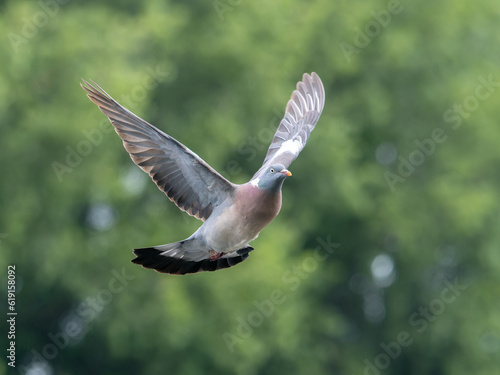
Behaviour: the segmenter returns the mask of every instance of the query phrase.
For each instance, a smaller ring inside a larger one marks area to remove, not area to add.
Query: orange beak
[[[282,173],[289,177],[293,175],[292,174],[290,171],[285,169],[286,170],[282,170],[281,173]]]

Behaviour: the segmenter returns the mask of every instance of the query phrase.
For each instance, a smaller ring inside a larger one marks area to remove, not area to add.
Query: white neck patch
[[[260,179],[261,178],[256,178],[250,181],[250,182],[252,186],[257,187],[258,187],[258,186]]]

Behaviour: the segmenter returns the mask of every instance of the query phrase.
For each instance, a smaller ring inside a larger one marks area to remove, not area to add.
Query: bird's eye
[[[274,173],[275,172],[274,168],[271,168],[270,171],[272,173]]]

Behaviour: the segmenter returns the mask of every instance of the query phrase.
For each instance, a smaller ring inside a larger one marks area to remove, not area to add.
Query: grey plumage
[[[82,85],[88,96],[110,120],[135,164],[149,174],[160,190],[182,210],[205,222],[191,237],[179,242],[134,250],[136,257],[132,262],[164,273],[181,274],[215,270],[233,266],[246,259],[253,248],[248,245],[279,212],[281,207],[281,189],[284,179],[292,174],[287,169],[304,147],[322,111],[324,104],[324,88],[318,76],[314,73],[303,75],[303,80],[299,82],[287,105],[285,115],[277,130],[262,166],[247,184],[235,185],[227,180],[187,147],[123,107],[96,84],[85,81]]]
[[[324,106],[325,94],[323,86],[319,77],[316,73],[312,73],[310,77],[307,73],[303,75],[303,80],[297,83],[297,89],[293,91],[291,98],[287,104],[284,117],[281,121],[274,136],[262,166],[253,177],[258,178],[260,173],[273,164],[283,164],[287,169],[303,149],[321,114]]]
[[[140,118],[120,105],[95,83],[92,85],[85,81],[86,86],[82,85],[89,97],[111,121],[117,133],[122,139],[125,148],[129,153],[133,161],[144,171],[149,174],[160,190],[164,191],[168,198],[172,201],[182,210],[199,219],[204,220],[209,217],[214,207],[233,194],[234,186],[188,148],[176,140]]]

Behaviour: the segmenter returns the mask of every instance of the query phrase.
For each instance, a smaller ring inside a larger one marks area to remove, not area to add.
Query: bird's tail
[[[215,260],[211,260],[207,249],[197,248],[194,246],[194,240],[189,239],[184,241],[147,248],[134,249],[134,253],[137,257],[131,262],[141,265],[145,268],[153,269],[160,273],[176,274],[180,275],[205,271],[213,271],[233,266],[241,262],[247,258],[249,252],[254,249],[249,246],[232,253],[227,254]]]

